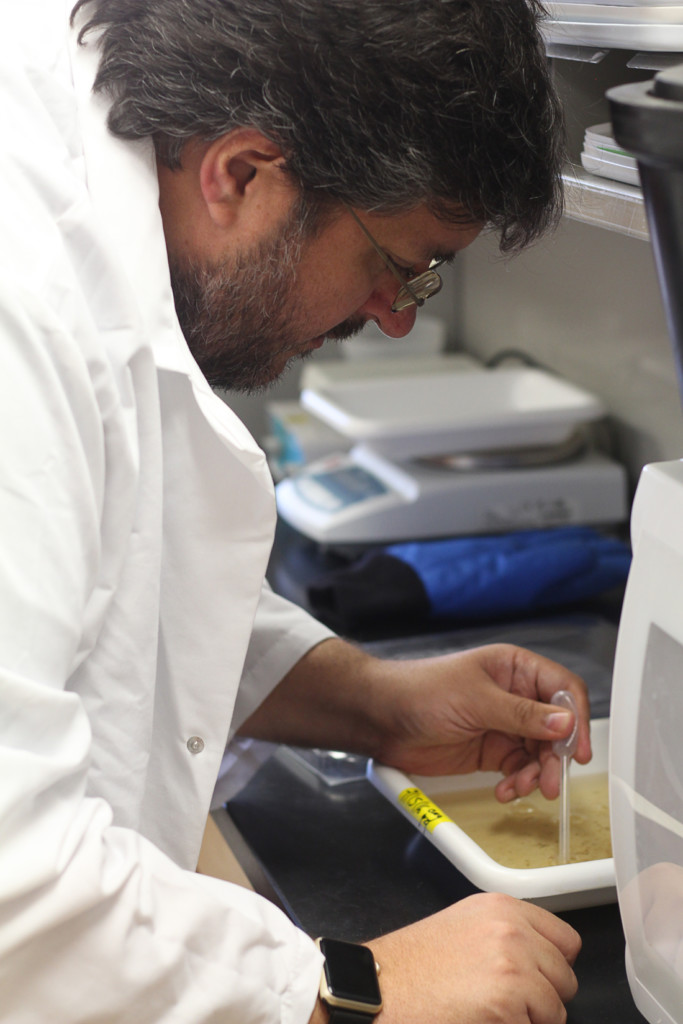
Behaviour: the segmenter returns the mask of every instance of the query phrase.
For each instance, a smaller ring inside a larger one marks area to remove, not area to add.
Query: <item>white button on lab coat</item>
[[[106,101],[91,94],[97,47],[78,47],[67,27],[70,1],[36,0],[2,7],[0,15],[0,345],[3,355],[0,391],[0,987],[0,1019],[17,1024],[68,1024],[97,1020],[132,1024],[307,1021],[316,995],[320,958],[308,939],[257,895],[193,873],[210,798],[228,737],[307,648],[331,634],[261,586],[275,522],[272,486],[262,454],[239,421],[211,391],[188,353],[175,318],[158,207],[153,150],[147,142],[128,144],[112,139],[105,129]]]

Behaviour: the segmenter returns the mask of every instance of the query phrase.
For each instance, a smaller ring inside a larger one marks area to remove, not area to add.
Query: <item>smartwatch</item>
[[[320,983],[320,999],[328,1010],[330,1024],[369,1024],[382,1008],[382,1001],[378,978],[379,968],[370,949],[362,945],[329,938],[320,938],[315,941],[325,958]]]

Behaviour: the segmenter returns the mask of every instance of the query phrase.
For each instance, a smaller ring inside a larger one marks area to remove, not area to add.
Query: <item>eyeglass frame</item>
[[[443,280],[436,270],[445,263],[445,259],[434,259],[427,270],[410,278],[406,279],[400,268],[381,247],[350,205],[344,204],[366,237],[387,267],[401,284],[390,310],[395,314],[415,304],[419,308],[423,306],[426,300],[439,292],[443,285]],[[425,294],[418,293],[426,288]]]

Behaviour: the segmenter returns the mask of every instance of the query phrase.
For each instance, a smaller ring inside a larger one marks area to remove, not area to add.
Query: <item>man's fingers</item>
[[[528,796],[537,788],[541,772],[541,767],[538,761],[534,761],[509,775],[495,786],[495,797],[502,803],[506,803],[516,798]]]
[[[571,713],[550,703],[552,697],[560,689],[567,689],[574,696],[579,716],[579,726],[575,759],[580,763],[587,763],[591,757],[589,725],[590,704],[585,683],[579,676],[553,661],[523,648],[511,648],[505,645],[492,645],[486,652],[487,666],[492,678],[514,702],[506,706],[504,701],[497,710],[503,718],[498,724],[489,726],[514,734],[542,741],[552,741],[566,737],[571,732],[573,718],[564,716]]]
[[[558,948],[569,965],[573,964],[581,949],[581,939],[579,933],[570,925],[558,917],[531,903],[527,903],[528,919],[537,932]]]

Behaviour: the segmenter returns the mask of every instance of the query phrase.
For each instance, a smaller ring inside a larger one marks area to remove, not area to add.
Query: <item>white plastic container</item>
[[[432,777],[410,776],[391,768],[370,761],[367,777],[478,889],[501,892],[536,903],[553,911],[610,903],[616,900],[614,865],[612,858],[538,868],[523,869],[506,867],[494,860],[453,821],[445,820],[428,828],[401,802],[401,794],[417,787],[438,810],[439,794],[493,786],[501,779],[499,774],[481,772],[460,776]],[[605,773],[607,769],[609,719],[593,720],[591,727],[593,757],[589,765],[571,764],[571,778]]]
[[[648,1020],[660,1024],[682,1024],[683,1015],[683,462],[678,460],[644,467],[633,506],[631,529],[634,556],[621,617],[615,662],[611,712],[613,731],[610,753],[610,801],[616,881],[626,940],[626,968],[635,1003]]]

